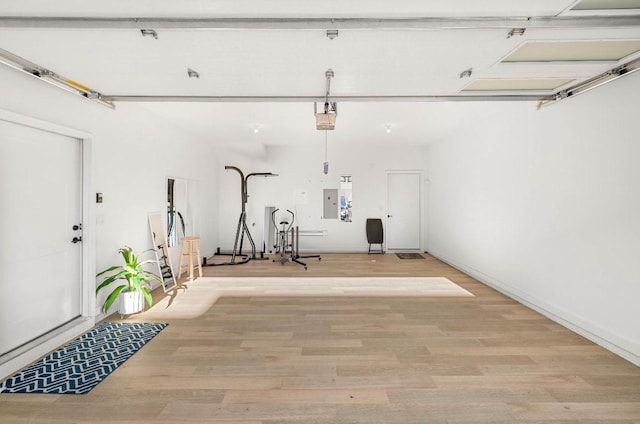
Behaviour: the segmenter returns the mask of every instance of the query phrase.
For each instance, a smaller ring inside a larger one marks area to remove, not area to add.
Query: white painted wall
[[[94,272],[121,261],[116,250],[126,244],[140,252],[151,247],[147,217],[149,212],[166,210],[166,176],[173,176],[203,182],[199,204],[202,215],[217,222],[217,172],[212,148],[174,128],[140,107],[125,103],[112,110],[86,100],[5,67],[0,67],[0,109],[59,125],[89,134],[91,138],[89,153],[91,169],[83,173],[91,177],[89,193],[91,222],[84,222],[84,241],[95,243],[89,251],[95,256],[84,271],[87,276],[86,295],[91,316],[63,328],[51,338],[0,365],[1,378],[28,364],[50,350],[85,331],[93,325],[94,317],[100,314],[100,307],[106,293],[94,300],[95,283]],[[217,225],[201,225],[200,233],[204,250],[217,246]],[[95,205],[95,192],[103,193],[104,203]],[[47,169],[33,169],[43,180],[47,178]],[[55,205],[42,205],[42,217],[46,220],[46,209]]]
[[[635,74],[583,95],[537,111],[534,104],[490,104],[461,106],[461,117],[473,113],[477,119],[469,120],[452,139],[434,144],[429,148],[430,216],[428,250],[445,261],[543,311],[638,364],[640,359],[640,165],[639,111],[640,74]]]
[[[138,106],[121,102],[114,111],[5,67],[0,67],[0,108],[92,134],[93,163],[92,168],[92,197],[97,192],[103,193],[103,204],[95,204],[95,232],[96,270],[121,262],[116,250],[123,245],[129,245],[137,251],[142,251],[151,247],[148,222],[148,212],[166,210],[166,177],[171,176],[202,182],[199,202],[202,218],[200,228],[203,250],[211,250],[217,243],[217,225],[204,225],[203,219],[217,219],[217,177],[213,149],[206,144],[182,132]],[[46,169],[33,170],[46,178]],[[51,205],[43,205],[44,210]]]
[[[426,166],[426,147],[407,144],[390,136],[390,143],[385,146],[373,146],[361,143],[345,143],[341,145],[329,145],[329,175],[323,174],[323,163],[325,158],[323,133],[319,132],[320,138],[314,141],[306,141],[299,147],[269,147],[259,156],[240,155],[229,152],[219,154],[220,184],[220,247],[224,250],[232,249],[241,206],[240,193],[240,178],[237,172],[224,170],[225,165],[237,166],[246,174],[253,172],[272,172],[280,175],[274,178],[251,178],[248,185],[249,199],[247,210],[247,223],[260,252],[262,247],[264,206],[276,206],[282,211],[289,209],[296,213],[296,219],[301,231],[326,231],[326,236],[300,236],[300,251],[332,252],[353,251],[366,252],[368,248],[365,229],[366,218],[384,218],[386,214],[385,186],[386,170],[397,170],[401,169],[424,170]],[[322,193],[325,188],[339,188],[339,175],[353,175],[353,222],[347,223],[334,219],[322,219]],[[308,193],[308,204],[298,204],[294,203],[294,193],[303,190]]]

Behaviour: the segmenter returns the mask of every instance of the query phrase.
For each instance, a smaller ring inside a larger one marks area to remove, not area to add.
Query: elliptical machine
[[[288,222],[285,218],[278,224],[276,223],[275,214],[280,209],[275,209],[271,215],[274,228],[278,229],[278,233],[276,240],[276,245],[274,246],[276,254],[279,254],[279,258],[273,260],[273,262],[279,262],[283,265],[288,262],[292,262],[303,266],[306,271],[308,265],[298,259],[302,258],[317,258],[321,260],[320,255],[299,256],[299,230],[298,226],[294,227],[295,215],[291,210],[286,210],[291,216]],[[280,224],[280,229],[277,228]]]

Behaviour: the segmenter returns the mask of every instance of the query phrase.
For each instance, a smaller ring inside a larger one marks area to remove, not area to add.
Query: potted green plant
[[[154,260],[139,261],[139,256],[134,253],[131,247],[126,246],[119,249],[119,253],[123,256],[124,264],[110,267],[101,272],[95,276],[98,277],[111,273],[105,276],[102,282],[96,289],[96,294],[117,280],[125,280],[126,282],[114,288],[107,297],[103,305],[103,311],[106,313],[117,299],[120,298],[118,312],[122,315],[126,315],[139,312],[144,308],[144,299],[150,308],[154,304],[150,290],[151,286],[151,281],[155,280],[162,283],[162,281],[158,276],[143,269],[143,266],[148,263],[154,263]]]

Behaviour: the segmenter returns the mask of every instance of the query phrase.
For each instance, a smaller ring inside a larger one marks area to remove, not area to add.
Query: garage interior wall
[[[151,248],[148,212],[166,210],[167,176],[199,181],[207,185],[207,193],[198,200],[202,219],[216,219],[218,210],[217,197],[217,174],[213,150],[210,145],[178,130],[134,104],[118,104],[115,110],[93,103],[5,67],[0,67],[0,108],[16,113],[86,132],[92,135],[92,193],[103,193],[103,203],[95,205],[96,271],[120,262],[118,249],[127,244],[139,252]],[[201,226],[203,249],[210,249],[217,244],[217,225]],[[33,169],[45,179],[47,169]],[[45,209],[54,205],[42,205]]]
[[[496,103],[472,110],[479,115],[449,140],[432,144],[428,150],[430,189],[428,251],[482,281],[490,284],[597,340],[633,362],[640,364],[640,222],[640,125],[638,121],[640,77],[638,73],[585,94],[537,111],[531,104]]]
[[[261,225],[264,204],[286,209],[294,190],[309,188],[311,203],[315,192],[329,185],[329,180],[347,172],[354,176],[354,223],[326,226],[331,236],[346,224],[353,232],[339,239],[319,238],[303,247],[331,250],[365,250],[363,219],[384,214],[384,171],[390,169],[424,169],[429,189],[425,213],[425,249],[447,262],[568,324],[636,363],[640,363],[640,307],[640,269],[637,265],[640,242],[640,178],[637,109],[640,74],[632,75],[591,92],[537,111],[532,103],[462,103],[455,106],[464,122],[445,140],[424,147],[348,148],[341,157],[329,152],[330,174],[324,178],[320,172],[324,153],[322,144],[314,150],[271,147],[253,156],[214,151],[208,140],[201,140],[180,131],[136,105],[124,103],[111,110],[66,93],[11,70],[0,67],[0,108],[87,132],[93,135],[93,191],[104,194],[104,203],[96,205],[96,269],[102,269],[117,260],[117,249],[126,243],[139,250],[150,246],[146,213],[165,209],[166,176],[201,181],[201,235],[203,254],[231,243],[239,213],[239,177],[223,169],[229,163],[249,172],[271,171],[282,175],[276,179],[253,179],[250,184],[250,223]],[[302,229],[317,230],[323,224],[310,206],[297,208]],[[259,241],[261,231],[252,231]]]
[[[312,232],[317,235],[300,235],[300,251],[331,252],[366,252],[368,248],[365,228],[366,218],[381,218],[384,222],[386,211],[386,170],[424,170],[427,164],[426,145],[405,144],[402,139],[390,134],[388,145],[374,145],[352,140],[341,142],[332,141],[332,131],[328,134],[329,144],[328,152],[329,172],[325,175],[322,170],[325,155],[323,131],[317,131],[317,138],[301,141],[299,146],[268,146],[260,158],[252,159],[229,152],[218,154],[227,164],[239,166],[246,174],[250,172],[272,172],[279,175],[273,178],[251,178],[248,183],[249,201],[247,207],[247,223],[260,250],[262,246],[264,208],[269,205],[279,208],[283,213],[282,217],[287,217],[286,208],[296,213],[296,223],[302,232]],[[220,212],[220,240],[222,249],[232,249],[234,241],[236,225],[240,211],[240,182],[238,173],[224,170],[224,166],[219,166],[221,183],[220,194],[226,205]],[[343,222],[339,219],[323,219],[322,214],[323,189],[340,189],[340,175],[349,175],[353,177],[353,222]]]

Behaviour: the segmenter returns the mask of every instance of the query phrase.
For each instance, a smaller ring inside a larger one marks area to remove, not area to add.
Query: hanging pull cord
[[[326,176],[327,175],[329,170],[328,167],[329,166],[328,162],[328,158],[327,139],[327,130],[325,130],[325,161],[323,164],[323,172]]]

